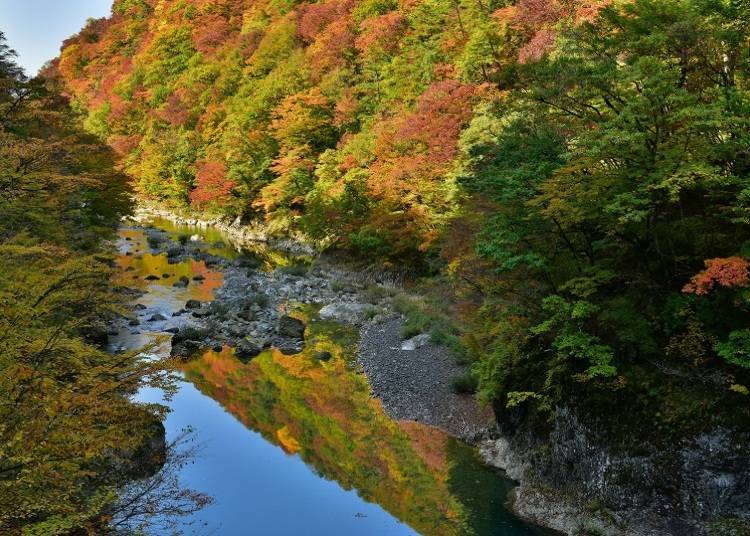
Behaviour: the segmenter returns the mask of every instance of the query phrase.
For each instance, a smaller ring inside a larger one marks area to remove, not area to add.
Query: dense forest
[[[66,44],[56,65],[89,131],[106,139],[122,159],[141,196],[166,204],[248,221],[263,220],[274,233],[299,233],[327,248],[346,250],[450,281],[461,344],[470,357],[481,395],[501,408],[525,405],[541,416],[574,399],[595,410],[622,412],[622,400],[630,405],[618,424],[639,426],[645,414],[662,440],[719,419],[747,422],[750,355],[748,320],[748,144],[748,6],[734,0],[638,0],[623,2],[568,0],[335,0],[310,4],[280,0],[117,0],[110,19],[95,20]]]
[[[494,407],[500,421],[524,419],[543,433],[561,408],[570,408],[616,451],[636,452],[646,444],[666,447],[721,426],[739,435],[750,430],[750,7],[742,0],[325,0],[315,3],[292,0],[115,0],[111,17],[93,21],[63,45],[60,57],[31,82],[18,70],[7,47],[0,49],[0,300],[0,439],[0,512],[15,512],[0,523],[13,530],[30,522],[40,534],[54,524],[77,527],[107,518],[112,484],[111,457],[136,449],[154,416],[134,412],[124,397],[148,377],[148,366],[131,358],[107,354],[90,344],[96,320],[113,313],[101,243],[127,208],[119,172],[131,177],[139,198],[162,206],[245,223],[262,222],[270,234],[301,237],[317,247],[405,272],[427,298],[409,314],[438,340],[449,343],[471,367],[464,386]]]
[[[100,534],[119,524],[147,525],[157,502],[168,516],[189,510],[205,499],[179,487],[164,474],[143,480],[140,485],[123,491],[123,485],[132,479],[150,477],[163,465],[165,452],[160,406],[133,405],[127,397],[145,383],[169,387],[169,376],[155,374],[155,365],[136,358],[135,353],[106,353],[106,320],[119,313],[124,299],[111,287],[111,258],[103,242],[112,236],[121,215],[130,210],[124,177],[114,169],[115,155],[94,136],[80,130],[80,117],[71,110],[65,97],[61,96],[59,80],[39,78],[29,80],[15,62],[15,54],[0,35],[0,239],[0,533],[9,535]]]

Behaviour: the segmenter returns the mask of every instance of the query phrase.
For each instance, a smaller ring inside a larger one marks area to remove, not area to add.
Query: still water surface
[[[371,397],[366,378],[354,370],[352,351],[356,344],[355,333],[349,328],[317,319],[314,307],[298,310],[309,322],[304,353],[290,357],[270,349],[245,365],[227,347],[220,352],[211,351],[185,365],[179,391],[167,404],[171,410],[165,423],[169,440],[177,437],[187,427],[191,427],[200,446],[198,458],[179,473],[183,485],[212,496],[215,502],[185,521],[186,534],[257,535],[492,535],[515,536],[543,533],[513,518],[503,505],[512,483],[480,462],[475,450],[435,429],[415,423],[391,421],[378,401]],[[164,329],[185,324],[186,317],[171,317],[189,299],[210,300],[223,282],[222,274],[195,260],[172,264],[150,249],[143,229],[123,226],[119,236],[118,282],[146,292],[135,301],[146,308],[139,312],[143,325],[122,330],[112,343],[122,348],[138,348],[155,343],[155,355],[169,355],[169,339]],[[209,243],[230,241],[218,232],[179,227],[163,221],[153,222],[173,237],[200,232]],[[200,273],[206,280],[183,289],[171,286],[183,275],[191,278]],[[146,389],[137,396],[142,402],[162,402],[162,392]],[[241,253],[217,243],[209,252],[232,259]],[[322,349],[333,353],[333,360],[321,363],[311,356]],[[266,260],[283,262],[277,253],[265,251]],[[155,312],[163,314],[168,320],[148,322]],[[162,277],[156,281],[145,280],[148,274]]]

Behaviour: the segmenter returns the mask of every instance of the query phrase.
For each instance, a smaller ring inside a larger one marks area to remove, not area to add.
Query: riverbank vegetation
[[[27,79],[15,62],[14,54],[0,34],[0,531],[4,534],[104,534],[112,530],[112,519],[146,522],[144,505],[174,483],[162,474],[145,487],[128,489],[128,505],[118,502],[121,485],[159,472],[166,450],[160,419],[162,407],[133,405],[128,397],[147,381],[166,386],[163,376],[150,376],[153,366],[128,353],[113,354],[105,351],[107,335],[106,320],[119,312],[120,299],[112,288],[110,261],[101,241],[112,237],[120,216],[129,208],[124,177],[114,170],[114,154],[93,135],[84,133],[54,79]],[[195,506],[199,496],[173,488],[172,500],[159,503],[167,511]],[[142,493],[156,482],[154,493]]]
[[[450,302],[482,396],[501,410],[523,407],[545,419],[560,404],[574,404],[624,441],[673,441],[720,423],[748,429],[750,384],[748,174],[748,57],[750,13],[743,2],[728,0],[517,0],[331,0],[315,3],[280,0],[116,0],[111,18],[94,21],[66,43],[56,66],[90,130],[117,150],[142,196],[167,204],[244,220],[263,219],[275,233],[300,232],[314,240],[391,264],[405,264],[440,278],[439,294]]]

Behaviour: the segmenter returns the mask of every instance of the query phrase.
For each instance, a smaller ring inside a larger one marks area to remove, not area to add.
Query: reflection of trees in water
[[[230,351],[208,352],[200,359],[188,363],[185,368],[186,377],[202,391],[216,400],[248,427],[261,433],[265,439],[299,456],[325,478],[336,481],[345,489],[355,489],[363,499],[377,503],[392,514],[422,533],[434,535],[470,534],[462,500],[447,487],[451,465],[447,436],[438,430],[415,423],[397,423],[386,415],[379,401],[372,398],[367,380],[352,369],[348,348],[354,348],[355,342],[347,328],[320,322],[308,323],[307,344],[303,353],[288,357],[276,351],[265,352],[246,365],[237,360]],[[321,351],[331,352],[334,358],[325,363],[314,360],[314,354]]]
[[[118,491],[119,498],[108,510],[111,520],[110,526],[117,534],[139,534],[143,533],[164,534],[180,534],[178,527],[185,527],[193,525],[186,519],[213,501],[211,497],[202,493],[183,487],[180,482],[179,476],[184,467],[193,462],[200,452],[200,445],[195,443],[195,439],[191,429],[185,429],[178,437],[166,446],[166,453],[164,465],[153,475],[130,483]]]

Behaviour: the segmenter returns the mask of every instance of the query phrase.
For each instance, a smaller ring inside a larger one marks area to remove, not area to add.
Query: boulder
[[[153,281],[161,279],[160,276],[152,274],[145,277],[145,279],[149,281]]]
[[[430,334],[420,334],[403,342],[401,346],[401,350],[408,351],[413,351],[417,349],[427,345],[430,341]]]
[[[160,313],[156,313],[150,317],[148,321],[151,322],[156,322],[168,320],[165,316]]]
[[[190,340],[195,341],[200,341],[208,336],[208,330],[191,327],[186,327],[176,333],[172,338],[172,344],[173,346],[182,342]]]
[[[252,342],[247,340],[242,340],[237,343],[235,350],[235,355],[240,361],[244,362],[248,362],[255,357],[260,354],[261,348]]]
[[[173,284],[173,287],[180,288],[187,288],[190,282],[189,278],[185,276],[181,276],[178,281]]]
[[[193,309],[192,314],[193,318],[206,318],[212,314],[211,308],[209,307],[203,307],[199,309]]]
[[[191,299],[186,302],[185,307],[187,309],[198,309],[202,307],[203,306],[203,302],[193,299]]]
[[[319,315],[321,319],[354,324],[361,322],[364,318],[366,313],[370,306],[367,304],[352,302],[342,302],[340,303],[333,303],[325,306],[320,310]]]
[[[284,355],[295,355],[301,353],[302,349],[301,347],[296,345],[290,344],[283,344],[277,348]]]
[[[236,316],[244,320],[250,322],[256,320],[256,312],[250,307],[245,307],[238,311]]]
[[[333,357],[331,353],[332,352],[324,351],[319,351],[314,354],[314,358],[320,361],[328,361]]]
[[[287,315],[283,315],[279,319],[277,327],[277,334],[281,336],[299,340],[304,339],[305,325],[301,320]]]
[[[171,357],[179,357],[184,360],[188,359],[194,355],[200,350],[201,346],[199,342],[191,340],[187,340],[179,342],[178,344],[174,344],[174,338],[173,343],[170,353]]]
[[[171,357],[178,357],[187,360],[199,351],[203,345],[202,341],[208,336],[208,331],[203,329],[199,329],[192,327],[187,327],[172,336],[172,347],[170,353]]]

